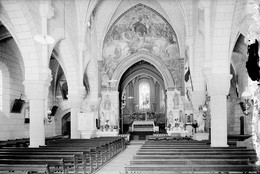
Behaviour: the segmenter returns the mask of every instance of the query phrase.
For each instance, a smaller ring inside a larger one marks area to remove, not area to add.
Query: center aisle
[[[114,158],[108,163],[106,165],[96,172],[94,173],[97,174],[120,174],[120,172],[124,173],[125,171],[125,165],[128,164],[129,164],[129,162],[132,158],[132,156],[136,154],[137,150],[138,151],[145,141],[141,141],[139,140],[137,141],[133,140],[135,141],[130,141],[130,143],[131,144],[127,145],[126,149],[119,154],[119,155]]]

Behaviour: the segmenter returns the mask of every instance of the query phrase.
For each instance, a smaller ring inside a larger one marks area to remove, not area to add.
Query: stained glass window
[[[142,82],[139,86],[139,105],[140,109],[150,109],[150,85],[146,82]]]

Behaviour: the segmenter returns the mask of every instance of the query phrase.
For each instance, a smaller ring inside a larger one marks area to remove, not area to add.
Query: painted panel
[[[108,79],[110,79],[119,63],[129,56],[139,51],[144,51],[154,55],[163,61],[163,62],[168,68],[172,75],[172,77],[179,87],[182,86],[180,81],[182,78],[180,73],[183,73],[182,66],[182,62],[180,58],[179,47],[177,41],[176,35],[173,29],[167,21],[158,13],[149,7],[140,4],[125,12],[122,16],[118,18],[116,22],[112,25],[107,34],[104,41],[103,50],[103,60],[101,78],[102,76],[102,85],[106,87]]]

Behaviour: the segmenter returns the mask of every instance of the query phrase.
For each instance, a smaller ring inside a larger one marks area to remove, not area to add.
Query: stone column
[[[81,109],[80,110],[82,103],[82,95],[78,94],[69,94],[68,97],[69,104],[71,108],[71,139],[76,139],[80,138],[80,131],[78,131],[78,113],[79,113]]]
[[[48,94],[49,86],[50,86],[51,78],[46,79],[48,80],[42,81],[24,81],[25,91],[28,101],[29,99],[30,113],[30,127],[29,131],[30,141],[30,147],[35,147],[44,146],[45,144],[45,133],[44,120],[47,113],[46,106],[46,102]]]
[[[207,76],[208,84],[209,94],[211,98],[210,102],[211,114],[211,146],[214,147],[226,147],[228,146],[227,141],[227,96],[229,91],[231,75],[229,74],[211,74]]]

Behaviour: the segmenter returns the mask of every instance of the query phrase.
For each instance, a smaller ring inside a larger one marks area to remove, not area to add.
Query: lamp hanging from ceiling
[[[40,34],[42,35],[35,35],[34,38],[35,41],[42,44],[53,44],[55,40],[50,36],[48,35],[44,35]]]

